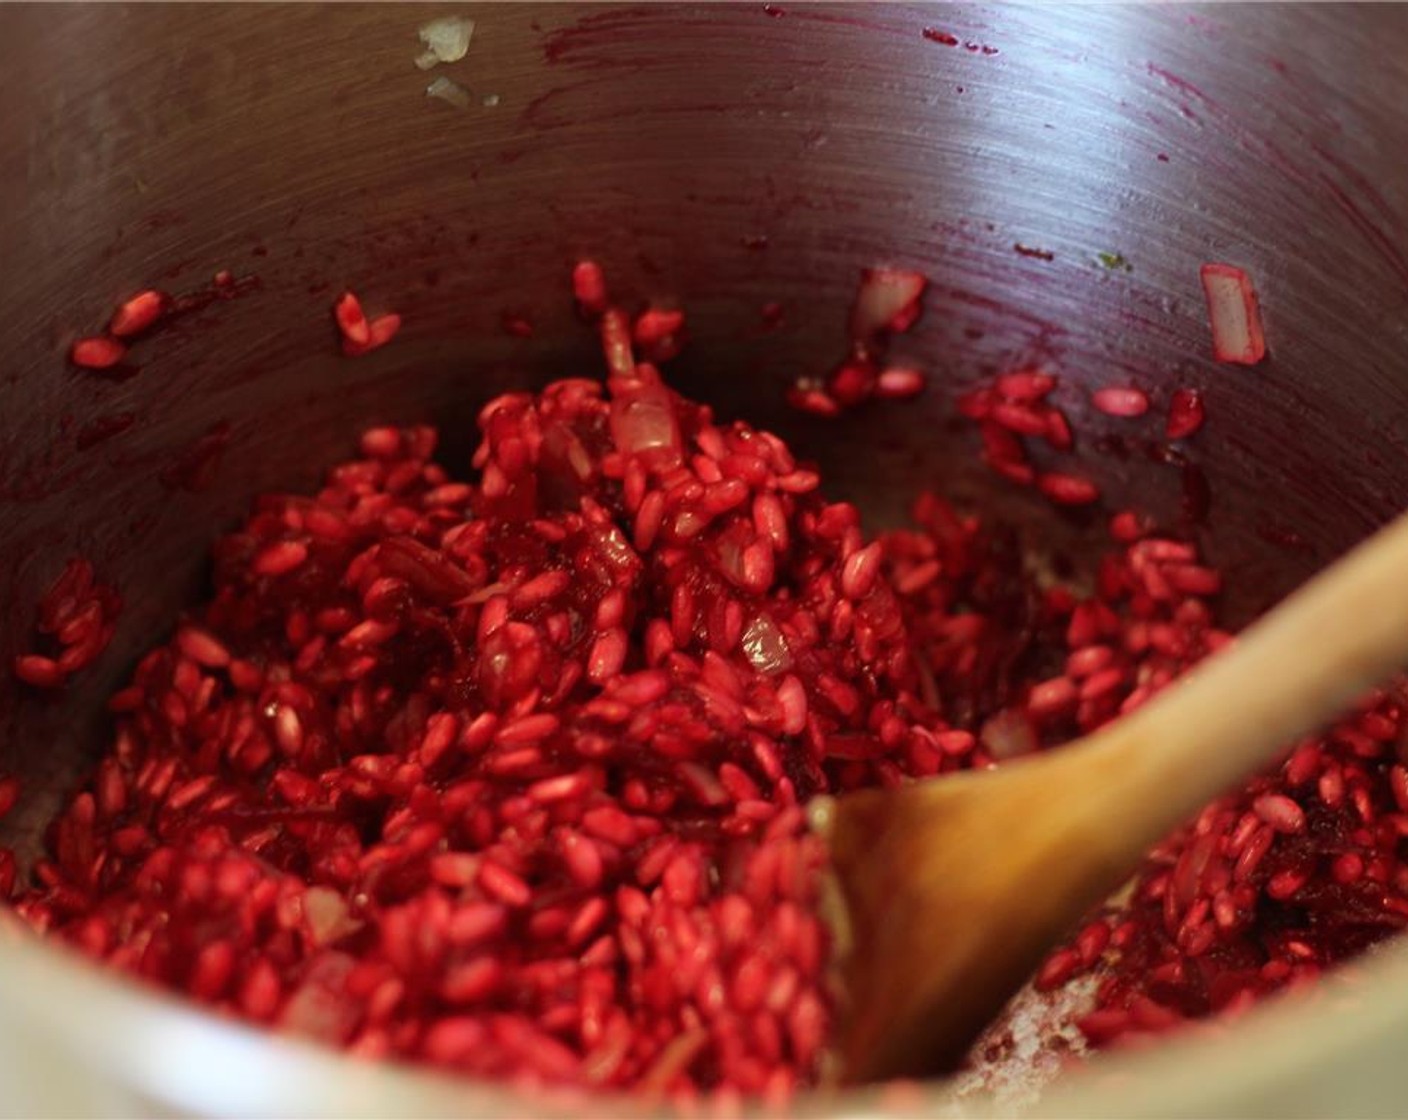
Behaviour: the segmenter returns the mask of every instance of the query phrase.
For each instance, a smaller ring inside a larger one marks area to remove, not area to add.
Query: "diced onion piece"
[[[331,888],[323,886],[314,886],[308,890],[304,898],[304,911],[314,943],[320,946],[329,945],[361,927],[361,923],[350,917],[347,904],[339,893]]]
[[[744,544],[739,533],[726,533],[720,539],[718,545],[718,558],[720,569],[735,583],[741,586],[745,585],[743,561],[742,557]]]
[[[602,314],[600,329],[603,352],[610,376],[629,380],[635,378],[636,371],[629,320],[624,312],[618,308],[608,308]]]
[[[680,767],[681,774],[701,803],[707,806],[716,807],[728,804],[729,797],[724,787],[712,770],[705,766],[691,762],[681,762]]]
[[[647,455],[651,463],[662,466],[679,462],[681,455],[681,438],[678,422],[671,402],[664,393],[638,396],[634,399],[617,400],[612,403],[610,417],[611,430],[616,447],[626,455]]]
[[[927,283],[924,275],[912,270],[883,267],[864,270],[851,317],[850,330],[853,338],[863,343],[881,331],[904,332],[914,323],[920,312],[919,302]]]
[[[464,57],[467,52],[474,27],[473,20],[457,16],[447,16],[430,21],[418,29],[419,39],[429,49],[415,60],[420,69],[428,69],[439,63],[455,62]]]
[[[279,1016],[279,1025],[289,1032],[333,1043],[344,1042],[355,1025],[361,1009],[345,992],[346,979],[357,962],[346,953],[330,952],[319,955],[307,972],[303,981],[286,1002]]]
[[[1209,263],[1201,266],[1200,275],[1207,302],[1212,333],[1214,354],[1219,361],[1248,365],[1257,364],[1265,355],[1266,349],[1260,318],[1256,293],[1249,277],[1242,269],[1227,264]]]
[[[1038,747],[1037,733],[1029,717],[1022,711],[1009,708],[1000,711],[984,722],[979,734],[980,742],[995,759],[1005,760],[1033,753]]]
[[[426,88],[426,96],[439,99],[456,108],[463,109],[469,106],[471,98],[469,92],[458,83],[444,76],[440,76],[434,79]]]
[[[385,572],[405,580],[437,604],[454,602],[479,590],[479,583],[467,572],[442,552],[435,550],[408,536],[387,538],[378,548],[378,562]]]
[[[793,661],[790,649],[785,637],[772,619],[764,614],[758,614],[749,624],[744,632],[741,644],[746,657],[757,671],[770,674],[785,671],[791,668]]]

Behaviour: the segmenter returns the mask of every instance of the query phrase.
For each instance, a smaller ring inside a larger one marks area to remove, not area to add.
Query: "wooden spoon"
[[[813,827],[828,841],[838,890],[833,922],[843,993],[838,1040],[841,1076],[851,1083],[949,1070],[1060,937],[1131,874],[1143,852],[1214,797],[1274,758],[1289,742],[1317,729],[1408,661],[1408,517],[1406,513],[1317,577],[1149,703],[1074,744],[990,770],[819,800],[810,808]]]

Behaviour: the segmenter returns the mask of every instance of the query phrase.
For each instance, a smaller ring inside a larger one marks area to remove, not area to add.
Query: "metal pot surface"
[[[308,488],[368,421],[428,420],[468,435],[477,406],[504,388],[595,368],[591,340],[574,320],[564,277],[578,256],[597,257],[622,293],[678,299],[691,310],[692,345],[678,365],[679,387],[792,438],[877,523],[896,518],[924,482],[1020,518],[1032,533],[1078,553],[1084,527],[992,485],[952,414],[954,392],[1018,360],[1046,363],[1077,384],[1137,383],[1161,405],[1176,384],[1203,388],[1211,423],[1184,463],[1153,462],[1117,440],[1083,439],[1079,457],[1116,505],[1133,502],[1173,519],[1190,487],[1211,497],[1193,526],[1236,589],[1235,617],[1253,614],[1402,507],[1408,471],[1408,11],[1396,6],[1227,5],[1135,6],[765,5],[9,5],[0,10],[0,355],[0,660],[24,648],[36,600],[72,554],[89,555],[124,594],[122,622],[108,654],[57,702],[0,679],[0,770],[21,774],[28,794],[3,839],[32,855],[38,831],[101,741],[103,701],[201,584],[208,544],[261,490]],[[206,1017],[11,932],[0,960],[3,1108],[16,1114],[510,1115],[525,1107],[499,1088],[359,1064]],[[1072,1076],[1037,1107],[1048,1115],[1396,1114],[1408,1081],[1397,1055],[1408,1024],[1408,949],[1392,946],[1313,998],[1266,1008],[1216,1039],[1188,1038]],[[859,267],[886,262],[920,268],[933,282],[922,321],[902,346],[939,384],[911,408],[870,411],[838,426],[803,419],[781,405],[784,384],[835,359]],[[69,341],[102,325],[116,300],[147,285],[200,292],[219,268],[232,270],[240,294],[189,316],[142,351],[137,375],[119,382],[78,372],[64,358]],[[1259,287],[1271,357],[1254,369],[1214,364],[1197,268],[1206,260],[1243,266]],[[350,364],[331,346],[328,304],[344,286],[407,316],[397,344]],[[463,60],[420,71],[417,27],[445,13],[474,18],[473,42]],[[939,1109],[947,1091],[938,1085],[904,1101],[863,1096],[803,1100],[798,1113],[839,1117]],[[773,300],[787,308],[782,330],[761,331],[758,308]],[[505,313],[532,318],[531,340],[504,333]],[[1081,415],[1083,432],[1116,433],[1113,421]]]

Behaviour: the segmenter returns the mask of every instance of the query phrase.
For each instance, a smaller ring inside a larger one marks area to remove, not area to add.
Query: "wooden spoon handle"
[[[1408,663],[1408,514],[1402,515],[1295,592],[1236,639],[1144,706],[1088,738],[1078,753],[1101,771],[1100,793],[1108,835],[1151,843],[1298,738],[1312,732]]]

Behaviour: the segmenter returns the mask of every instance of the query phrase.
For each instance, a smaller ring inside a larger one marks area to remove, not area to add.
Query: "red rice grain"
[[[1080,505],[1092,503],[1099,498],[1099,490],[1094,484],[1087,480],[1072,475],[1056,472],[1049,472],[1038,476],[1036,482],[1039,489],[1055,502],[1068,505]]]
[[[927,383],[924,373],[911,368],[892,367],[884,369],[876,376],[874,393],[877,398],[892,400],[906,400],[917,396],[923,392]]]
[[[800,379],[787,389],[786,398],[789,405],[797,411],[825,418],[834,418],[841,414],[842,408],[839,402],[817,384],[807,379]]]
[[[39,651],[18,655],[13,662],[13,671],[20,680],[37,688],[60,688],[71,674],[93,663],[112,639],[122,601],[113,588],[97,583],[92,565],[84,558],[73,558],[41,598],[36,613]]]
[[[1143,391],[1132,388],[1109,387],[1094,391],[1090,397],[1095,408],[1109,416],[1125,418],[1135,418],[1143,415],[1149,410],[1149,399]]]
[[[370,334],[368,322],[358,297],[350,291],[345,291],[335,302],[333,310],[335,321],[345,342],[357,347],[364,347],[370,342]]]
[[[1165,431],[1166,437],[1171,440],[1188,438],[1197,432],[1203,425],[1205,416],[1202,395],[1197,389],[1180,388],[1171,395]]]
[[[1054,390],[1059,380],[1053,375],[1033,370],[1021,370],[1003,374],[997,378],[995,386],[997,393],[1011,402],[1030,403],[1042,400]]]
[[[581,310],[590,315],[599,315],[606,310],[609,303],[603,270],[595,261],[582,260],[575,265],[572,275],[572,284],[574,296]]]
[[[56,688],[62,686],[67,678],[67,674],[62,671],[54,659],[40,655],[30,654],[17,656],[13,663],[13,670],[17,678],[37,688]]]
[[[153,289],[147,289],[128,299],[114,312],[108,328],[109,333],[117,338],[127,338],[143,333],[156,323],[166,311],[171,300],[163,293]]]
[[[78,339],[72,345],[70,351],[70,360],[76,365],[86,369],[99,370],[109,369],[121,362],[126,355],[126,346],[116,339],[102,336],[95,336]]]
[[[402,323],[402,317],[395,313],[388,313],[369,320],[366,325],[367,337],[365,342],[358,342],[349,336],[344,336],[342,343],[342,351],[345,356],[352,357],[360,356],[382,347],[392,339],[398,332]]]

